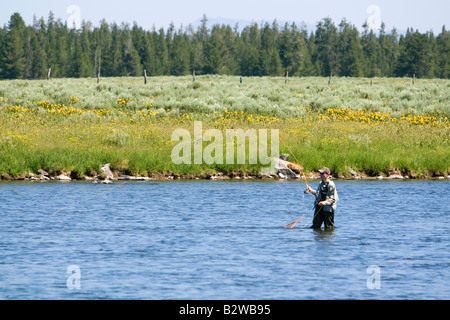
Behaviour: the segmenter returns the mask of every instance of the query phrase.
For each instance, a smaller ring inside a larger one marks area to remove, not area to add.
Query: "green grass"
[[[148,175],[164,173],[175,173],[181,175],[198,175],[214,172],[248,172],[257,173],[262,165],[229,165],[225,164],[175,165],[171,159],[171,150],[176,143],[171,141],[171,134],[175,129],[184,128],[192,132],[194,120],[202,121],[204,129],[217,128],[223,132],[227,129],[280,129],[280,153],[292,153],[308,172],[327,165],[338,175],[349,176],[347,166],[371,176],[384,175],[396,170],[415,177],[450,174],[450,135],[448,115],[450,111],[450,80],[418,80],[414,86],[409,79],[393,79],[375,78],[370,86],[370,79],[334,78],[329,86],[327,78],[291,78],[286,86],[283,78],[245,78],[241,85],[238,77],[222,76],[201,76],[193,84],[192,77],[163,77],[151,78],[146,86],[140,78],[104,78],[98,85],[94,79],[57,79],[49,81],[0,81],[0,175],[19,177],[31,172],[36,174],[39,169],[57,173],[67,172],[76,177],[99,175],[101,165],[109,162],[115,171],[132,175]],[[348,107],[347,115],[360,110],[353,120],[331,114]],[[428,117],[433,119],[426,123],[419,123]],[[377,120],[382,113],[387,117],[383,120]]]

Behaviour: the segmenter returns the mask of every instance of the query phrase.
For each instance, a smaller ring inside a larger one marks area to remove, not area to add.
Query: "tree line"
[[[329,17],[318,21],[315,32],[308,32],[304,26],[289,22],[281,26],[276,22],[254,23],[240,30],[238,26],[218,25],[208,27],[206,15],[196,30],[192,26],[176,29],[172,23],[168,28],[145,30],[136,24],[108,24],[104,19],[96,28],[89,22],[83,22],[80,29],[72,28],[50,13],[47,20],[35,18],[32,25],[27,26],[19,13],[11,15],[9,23],[0,29],[0,79],[38,79],[47,77],[51,68],[51,77],[76,77],[117,76],[142,76],[145,69],[148,76],[173,75],[177,76],[190,74],[195,70],[197,74],[221,74],[247,76],[282,76],[288,72],[290,76],[329,76],[370,77],[396,77],[413,76],[425,78],[450,78],[450,33],[444,26],[440,34],[436,35],[431,32],[421,33],[410,28],[405,34],[399,34],[395,28],[388,33],[383,25],[376,34],[366,23],[362,32],[344,18],[337,26]]]

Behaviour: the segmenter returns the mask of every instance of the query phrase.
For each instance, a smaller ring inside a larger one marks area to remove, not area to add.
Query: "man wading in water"
[[[326,229],[334,229],[334,215],[336,208],[336,204],[339,199],[336,188],[334,182],[329,179],[331,173],[329,168],[325,167],[318,171],[320,172],[322,182],[320,184],[318,189],[314,190],[307,185],[307,190],[306,188],[305,193],[309,193],[313,194],[316,198],[315,203],[315,209],[314,213],[313,224],[310,228],[317,229],[321,228],[322,223],[324,223]]]

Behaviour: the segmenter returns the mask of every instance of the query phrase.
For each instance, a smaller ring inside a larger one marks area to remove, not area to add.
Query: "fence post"
[[[146,69],[144,69],[144,84],[147,84],[147,76]]]
[[[49,68],[48,75],[47,76],[47,80],[50,80],[51,76],[51,68]]]
[[[195,82],[196,79],[195,70],[193,70],[193,81]]]

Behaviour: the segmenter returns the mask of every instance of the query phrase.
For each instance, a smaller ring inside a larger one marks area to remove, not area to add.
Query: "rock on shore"
[[[296,179],[300,177],[290,168],[294,168],[295,166],[294,164],[280,158],[274,158],[274,164],[275,172],[280,178],[285,179]]]
[[[273,167],[262,168],[261,172],[237,170],[230,172],[207,172],[196,174],[188,174],[182,175],[175,173],[168,172],[164,173],[155,173],[149,172],[143,176],[132,176],[125,170],[112,171],[110,164],[105,164],[100,167],[100,174],[96,172],[87,175],[83,175],[78,172],[61,172],[50,170],[48,172],[42,169],[38,170],[37,174],[31,173],[15,176],[5,172],[0,174],[0,180],[53,181],[64,181],[83,180],[106,184],[119,180],[126,181],[156,181],[179,180],[238,180],[261,179],[270,179],[295,180],[307,178],[309,180],[316,180],[321,178],[316,172],[304,172],[304,168],[300,165],[287,161],[289,155],[282,155],[278,158],[273,158]],[[335,174],[334,178],[346,180],[398,180],[402,181],[412,179],[416,179],[425,180],[429,179],[440,180],[450,180],[450,171],[444,172],[427,172],[418,173],[410,171],[401,171],[397,169],[392,169],[385,173],[368,174],[364,172],[359,172],[347,166],[345,172]]]

